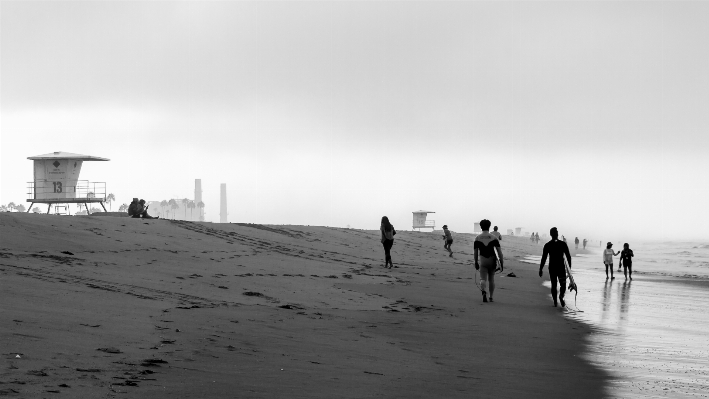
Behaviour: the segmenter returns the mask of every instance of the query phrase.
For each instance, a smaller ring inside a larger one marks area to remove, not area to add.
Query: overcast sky
[[[85,163],[81,178],[105,182],[121,204],[139,196],[148,200],[193,197],[194,178],[202,178],[207,220],[219,221],[219,183],[228,184],[229,221],[376,228],[385,214],[398,229],[411,229],[412,211],[423,209],[437,212],[429,217],[457,232],[472,232],[474,222],[486,217],[504,230],[515,227],[544,232],[554,225],[565,235],[603,239],[709,239],[709,2],[0,2],[0,203],[25,202],[27,182],[32,180],[31,156],[59,150],[110,158],[110,162]]]

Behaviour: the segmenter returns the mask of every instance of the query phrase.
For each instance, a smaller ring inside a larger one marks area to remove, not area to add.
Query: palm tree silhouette
[[[192,211],[196,206],[194,202],[195,201],[189,201],[189,204],[188,202],[187,206],[190,210],[190,220],[194,220],[193,217],[193,211]]]
[[[106,197],[106,201],[109,205],[109,209],[113,210],[112,209],[112,205],[111,207],[112,202],[116,199],[114,194],[112,193],[111,193]]]
[[[183,205],[185,213],[185,221],[186,219],[187,204],[189,203],[189,200],[186,198],[185,198],[181,200],[181,201]]]
[[[199,214],[200,214],[199,220],[201,221],[202,219],[203,211],[202,211],[205,206],[205,204],[201,201],[199,201],[196,205],[199,210],[200,210]]]
[[[168,205],[168,201],[166,200],[162,200],[160,203],[161,208],[163,212],[163,217],[165,217],[165,209]]]
[[[168,203],[173,211],[173,220],[174,218],[174,210],[178,208],[177,202],[173,199],[172,199],[168,201]]]

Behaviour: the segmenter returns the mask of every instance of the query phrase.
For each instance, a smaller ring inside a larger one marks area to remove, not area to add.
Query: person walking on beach
[[[390,251],[394,243],[394,236],[396,232],[393,225],[389,221],[388,216],[383,216],[381,220],[381,224],[380,228],[381,234],[381,242],[383,245],[385,252],[385,268],[390,268],[394,267],[391,257]]]
[[[614,252],[612,248],[612,243],[608,241],[606,248],[603,253],[603,259],[605,267],[606,276],[608,280],[608,272],[610,268],[610,273],[611,279],[614,279],[613,272],[613,268],[614,266],[613,261],[613,257],[621,253],[619,252]]]
[[[538,233],[537,231],[536,235],[535,240],[536,238],[536,244],[539,244],[540,238],[540,237]]]
[[[444,225],[443,227],[444,235],[443,237],[445,240],[444,248],[448,250],[449,252],[449,257],[452,257],[453,251],[452,253],[451,247],[453,240],[451,233],[448,229],[448,225]]]
[[[578,237],[575,237],[575,249],[578,249],[578,246],[580,241],[579,241]]]
[[[498,239],[498,241],[502,241],[502,236],[500,232],[498,230],[498,226],[494,226],[494,231],[490,233]]]
[[[587,244],[587,239],[584,238],[583,241],[583,249],[585,249]]]
[[[634,257],[633,251],[629,248],[629,244],[625,243],[624,248],[620,253],[620,258],[623,265],[623,269],[626,281],[629,277],[632,281],[632,257]]]
[[[482,219],[480,225],[482,232],[474,239],[474,253],[475,269],[479,271],[480,275],[480,288],[482,292],[483,302],[488,302],[486,283],[489,282],[489,301],[493,303],[493,295],[495,287],[494,277],[496,269],[497,261],[499,258],[500,271],[504,271],[502,253],[498,239],[488,231],[492,223],[488,219]],[[494,252],[497,251],[497,256]]]
[[[562,307],[565,307],[564,297],[566,290],[566,271],[564,263],[564,255],[568,262],[569,268],[571,268],[571,257],[567,243],[558,239],[558,231],[555,226],[550,229],[551,240],[544,245],[539,271],[539,276],[543,278],[543,270],[547,257],[549,257],[549,265],[548,267],[551,284],[551,292],[555,308],[557,305],[557,283],[560,288],[558,298]]]

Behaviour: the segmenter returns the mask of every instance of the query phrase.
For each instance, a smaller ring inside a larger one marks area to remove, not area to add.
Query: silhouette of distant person
[[[540,240],[540,237],[537,231],[535,239],[536,240],[536,244],[538,244]]]
[[[629,248],[629,244],[625,242],[624,248],[620,253],[620,257],[623,267],[623,269],[626,280],[627,280],[629,276],[632,281],[632,257],[634,257],[633,251]]]
[[[381,224],[380,228],[381,234],[381,242],[383,245],[385,252],[385,268],[390,268],[394,267],[391,257],[390,251],[394,243],[394,236],[396,232],[393,225],[389,221],[388,216],[383,216],[381,220]]]
[[[562,307],[565,307],[564,297],[566,290],[566,271],[564,261],[564,256],[566,257],[569,267],[571,267],[571,257],[567,243],[558,239],[558,231],[555,226],[550,229],[551,240],[544,245],[542,257],[539,270],[539,276],[543,278],[543,270],[547,257],[549,257],[549,275],[551,282],[551,292],[555,308],[557,305],[557,281],[560,288],[558,297]]]
[[[500,232],[498,230],[498,226],[494,226],[493,231],[494,229],[494,231],[490,233],[498,239],[498,241],[502,241],[502,236]]]
[[[575,249],[578,249],[578,246],[580,241],[579,241],[578,237],[575,237]]]
[[[587,244],[587,239],[584,238],[583,241],[583,249],[585,249]]]
[[[452,257],[453,252],[452,254],[451,246],[453,242],[453,239],[451,233],[448,229],[448,225],[444,225],[443,228],[444,233],[443,237],[445,240],[444,248],[448,250],[449,252],[449,256]]]
[[[503,258],[499,242],[496,237],[489,232],[491,222],[485,218],[479,223],[482,231],[474,240],[474,254],[475,268],[480,272],[480,285],[484,302],[488,302],[486,282],[489,282],[489,301],[493,303],[493,295],[495,287],[494,277],[498,258],[501,271],[504,270],[503,263]],[[497,250],[497,257],[495,252]]]
[[[137,198],[133,198],[133,200],[129,206],[127,211],[129,216],[133,218],[142,218],[147,219],[160,218],[158,217],[154,217],[150,216],[147,212],[148,206],[145,206],[145,200],[141,199],[139,202]]]
[[[613,268],[614,266],[613,261],[613,257],[619,254],[621,252],[614,252],[612,248],[612,243],[608,242],[607,247],[603,252],[603,261],[605,266],[606,276],[608,279],[608,272],[610,268],[610,273],[611,279],[614,279],[613,272]]]

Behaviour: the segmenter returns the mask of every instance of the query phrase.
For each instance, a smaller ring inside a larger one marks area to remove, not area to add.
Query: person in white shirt
[[[603,252],[603,261],[605,266],[606,272],[606,277],[608,280],[608,272],[610,268],[610,275],[611,279],[614,279],[613,272],[613,256],[617,256],[621,251],[615,252],[613,251],[611,242],[607,242],[607,248]]]

